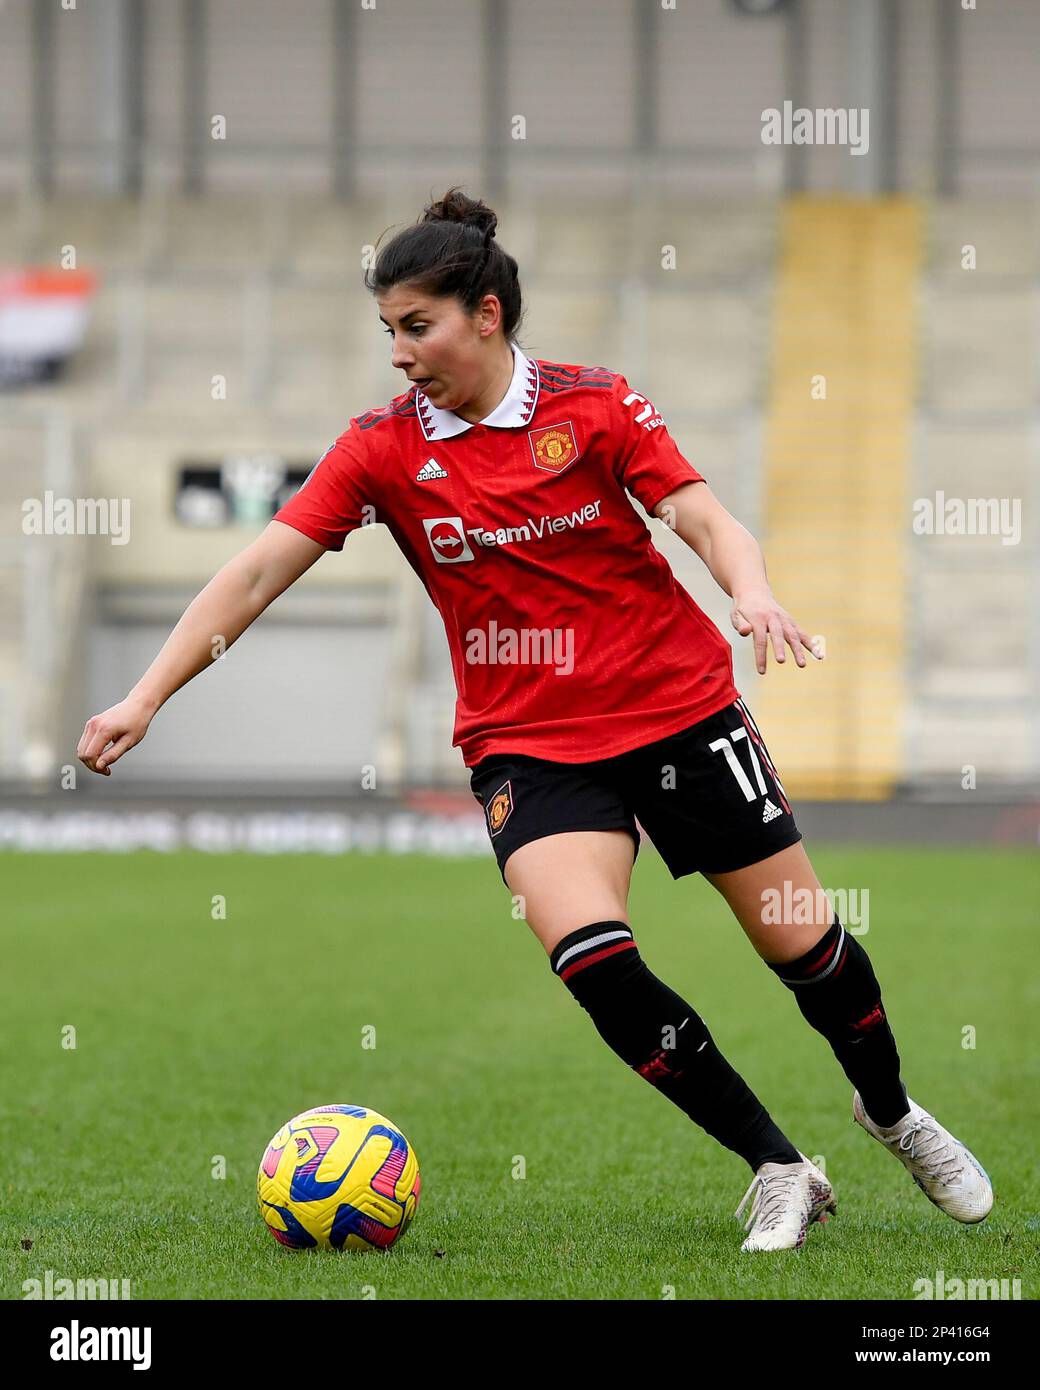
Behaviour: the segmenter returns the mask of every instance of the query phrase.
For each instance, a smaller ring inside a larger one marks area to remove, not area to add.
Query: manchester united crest
[[[560,473],[576,460],[579,453],[572,423],[568,421],[561,424],[545,426],[528,432],[534,465],[552,473]]]
[[[495,836],[501,831],[513,809],[511,784],[508,780],[493,794],[487,805],[487,816],[491,837]]]

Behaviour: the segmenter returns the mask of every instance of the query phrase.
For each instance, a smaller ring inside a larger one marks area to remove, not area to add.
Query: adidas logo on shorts
[[[769,798],[767,798],[764,807],[762,819],[763,824],[768,823],[777,817],[783,814],[782,810],[773,804]]]

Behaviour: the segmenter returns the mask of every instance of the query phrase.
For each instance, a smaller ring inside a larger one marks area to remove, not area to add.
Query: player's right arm
[[[219,657],[280,594],[299,578],[325,551],[325,546],[291,526],[273,519],[258,538],[224,565],[189,605],[153,662],[124,700],[88,720],[77,748],[77,757],[87,768],[106,776],[111,775],[111,764],[142,740],[154,715],[171,695]]]

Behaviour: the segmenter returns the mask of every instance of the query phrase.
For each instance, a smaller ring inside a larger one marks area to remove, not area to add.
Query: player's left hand
[[[772,642],[775,660],[780,664],[786,660],[785,642],[790,646],[799,667],[806,666],[806,650],[817,660],[823,660],[822,652],[815,647],[811,636],[779,605],[769,589],[765,588],[734,596],[734,606],[731,612],[731,621],[740,636],[753,635],[756,667],[759,674],[765,674],[768,644]]]

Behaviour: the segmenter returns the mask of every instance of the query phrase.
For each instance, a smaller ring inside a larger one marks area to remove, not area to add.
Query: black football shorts
[[[471,769],[470,788],[484,810],[486,825],[502,876],[509,856],[525,843],[550,835],[571,831],[625,829],[631,834],[638,855],[640,836],[637,819],[675,879],[696,872],[725,873],[751,865],[801,840],[788,799],[760,734],[742,698],[674,735],[610,758],[580,763],[562,763],[514,753],[491,754]]]

